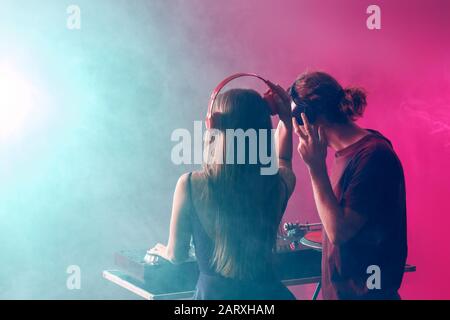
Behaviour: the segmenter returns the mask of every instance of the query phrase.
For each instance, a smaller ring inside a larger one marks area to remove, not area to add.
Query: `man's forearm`
[[[339,230],[343,223],[343,211],[339,204],[333,191],[327,171],[325,163],[315,168],[310,168],[310,174],[316,206],[321,220],[326,233],[331,242],[335,243],[339,241],[340,237]]]

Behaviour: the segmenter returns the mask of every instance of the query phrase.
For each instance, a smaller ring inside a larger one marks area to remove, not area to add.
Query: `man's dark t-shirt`
[[[322,264],[322,291],[324,299],[395,299],[399,297],[397,292],[402,280],[407,253],[405,187],[403,171],[401,164],[395,153],[389,140],[376,131],[370,130],[369,134],[350,146],[336,153],[335,162],[331,179],[334,192],[342,208],[348,208],[365,217],[366,221],[364,225],[354,237],[342,244],[333,245],[324,233]],[[370,290],[367,284],[367,280],[374,272],[367,267],[377,265],[380,270],[381,289],[374,288]]]

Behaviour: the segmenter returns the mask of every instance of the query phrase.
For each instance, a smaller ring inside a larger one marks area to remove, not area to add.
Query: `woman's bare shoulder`
[[[200,180],[204,180],[206,178],[205,174],[203,170],[195,170],[197,171],[192,171],[191,174],[193,180],[195,179],[196,181]]]
[[[204,172],[205,171],[199,170],[195,171],[192,171],[191,174],[191,178],[192,186],[196,189],[200,188],[198,187],[203,187],[205,183],[207,180],[207,178]]]
[[[197,183],[205,180],[205,176],[203,172],[201,171],[191,171],[193,172],[188,172],[184,173],[180,176],[178,180],[178,184],[186,185],[191,182],[192,183]]]

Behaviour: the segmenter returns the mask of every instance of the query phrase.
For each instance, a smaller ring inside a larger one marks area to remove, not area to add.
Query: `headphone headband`
[[[208,108],[207,116],[206,118],[208,122],[212,117],[212,109],[215,101],[217,97],[220,92],[227,84],[235,79],[242,77],[252,77],[257,78],[263,81],[269,88],[273,89],[274,85],[269,81],[262,77],[256,74],[248,73],[237,73],[228,77],[221,81],[213,91],[210,97]]]

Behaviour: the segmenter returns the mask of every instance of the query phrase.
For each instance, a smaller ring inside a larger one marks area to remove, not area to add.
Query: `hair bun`
[[[361,117],[365,110],[367,104],[366,97],[366,93],[364,89],[356,87],[349,87],[344,90],[344,95],[341,104],[341,110],[349,119],[354,120]]]

